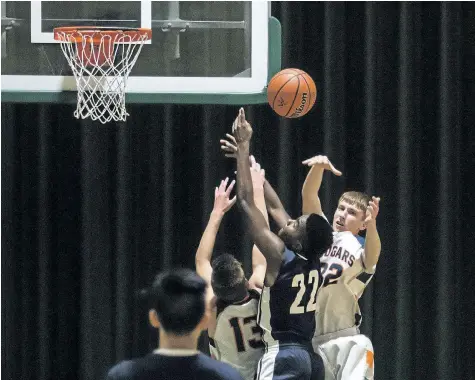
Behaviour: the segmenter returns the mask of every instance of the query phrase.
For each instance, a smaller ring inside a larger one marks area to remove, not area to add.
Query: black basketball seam
[[[276,79],[282,75],[290,74],[299,75],[302,73],[296,72],[295,71],[290,73],[288,72],[281,72],[284,71],[297,70],[295,69],[285,69],[278,73],[273,77],[271,79],[269,82],[269,83]]]
[[[298,77],[299,74],[296,74],[293,76],[284,83],[279,89],[276,93],[275,97],[272,102],[272,108],[276,107],[275,106],[275,101],[279,93],[286,84],[290,81],[296,77]]]
[[[291,107],[290,107],[288,112],[287,113],[284,117],[287,117],[291,110],[292,110],[294,102],[297,97],[299,91],[300,83],[299,75],[297,75],[298,83],[297,89],[296,89],[294,98],[291,104]]]
[[[311,98],[311,91],[310,87],[308,83],[303,75],[304,74],[300,74],[304,80],[307,85],[309,92],[309,96],[308,107],[310,108],[308,108],[306,113],[310,110]]]

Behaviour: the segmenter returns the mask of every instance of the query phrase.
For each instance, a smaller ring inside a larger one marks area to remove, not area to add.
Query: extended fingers
[[[245,117],[245,113],[243,108],[241,107],[239,111],[239,119],[241,123],[244,123],[246,121]]]
[[[226,137],[227,137],[232,141],[234,145],[238,145],[237,144],[236,140],[233,135],[226,133]]]
[[[225,179],[221,181],[219,188],[220,193],[221,192],[224,192],[226,188],[227,182],[228,184],[229,179],[227,176]]]
[[[228,187],[226,191],[226,194],[229,198],[229,195],[231,192],[234,186],[236,181],[234,180],[233,180]]]
[[[328,163],[330,167],[330,169],[335,175],[340,176],[342,175],[342,172],[336,169],[330,161],[328,161]]]

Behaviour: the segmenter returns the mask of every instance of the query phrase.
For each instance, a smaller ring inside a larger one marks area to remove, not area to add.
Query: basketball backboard
[[[63,26],[95,26],[145,28],[152,28],[152,41],[144,46],[127,82],[127,102],[146,103],[208,103],[239,104],[266,103],[265,88],[271,76],[280,70],[281,58],[281,35],[279,22],[270,16],[270,2],[264,1],[143,1],[2,1],[2,101],[19,101],[75,102],[76,83],[66,60],[57,42],[53,37],[53,28]]]

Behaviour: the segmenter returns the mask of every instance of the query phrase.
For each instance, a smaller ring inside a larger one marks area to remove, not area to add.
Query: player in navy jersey
[[[267,181],[263,189],[268,209],[281,228],[277,236],[271,232],[263,216],[254,203],[251,176],[249,165],[249,147],[252,134],[252,128],[245,118],[242,107],[233,125],[234,146],[237,160],[237,191],[238,203],[243,210],[250,227],[250,232],[255,243],[266,258],[267,266],[263,290],[260,303],[259,323],[264,332],[263,339],[266,345],[266,352],[259,363],[257,376],[258,380],[271,379],[323,379],[323,366],[322,359],[312,351],[311,341],[315,328],[316,294],[322,282],[319,259],[321,254],[333,243],[332,230],[324,218],[316,214],[304,215],[295,220],[289,218]],[[226,150],[227,143],[222,149]]]
[[[219,362],[197,351],[198,339],[202,330],[206,328],[210,312],[206,300],[207,283],[193,271],[186,269],[173,270],[158,275],[150,288],[145,292],[150,303],[149,318],[151,325],[159,330],[159,349],[141,358],[121,362],[113,367],[107,375],[107,380],[198,380],[243,380],[238,372],[227,364]]]

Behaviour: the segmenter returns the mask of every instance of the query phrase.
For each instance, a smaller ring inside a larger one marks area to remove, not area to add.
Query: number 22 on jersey
[[[320,281],[320,272],[317,270],[313,270],[309,272],[308,279],[308,285],[305,284],[305,278],[304,274],[298,274],[293,277],[292,283],[292,287],[296,287],[299,288],[298,292],[293,303],[290,308],[290,314],[301,314],[307,312],[316,311],[316,295],[319,287]],[[305,305],[301,305],[302,300],[306,292],[310,291],[311,287],[311,292],[308,303]]]

